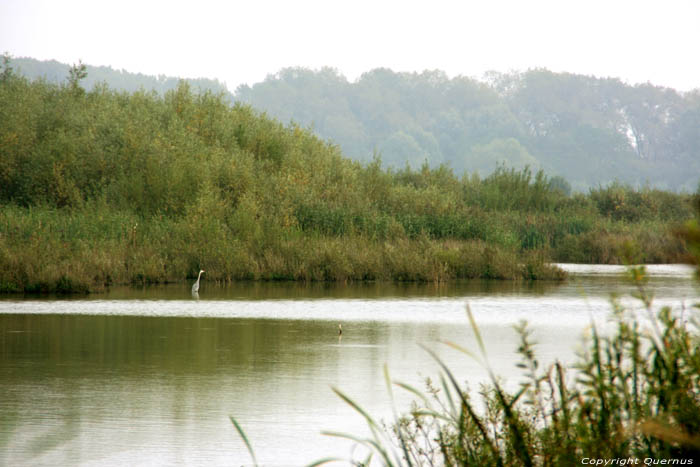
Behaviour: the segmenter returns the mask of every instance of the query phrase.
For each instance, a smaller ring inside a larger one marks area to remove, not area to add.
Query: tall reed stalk
[[[515,326],[521,342],[517,350],[521,357],[520,367],[525,381],[516,393],[507,392],[488,366],[486,352],[478,327],[468,307],[467,315],[480,352],[475,354],[449,341],[447,345],[483,363],[489,374],[489,387],[479,393],[479,401],[459,383],[459,378],[431,349],[426,349],[441,367],[439,389],[429,382],[425,392],[399,382],[393,383],[417,397],[410,413],[395,417],[392,428],[393,442],[388,445],[386,432],[367,439],[348,437],[371,452],[387,452],[393,447],[400,447],[401,459],[382,457],[381,465],[393,466],[478,465],[516,466],[580,465],[584,459],[640,459],[664,459],[687,463],[700,457],[700,344],[698,314],[685,309],[680,313],[667,307],[655,310],[652,299],[644,290],[645,270],[641,267],[631,269],[647,317],[645,321],[615,300],[611,303],[615,329],[603,332],[594,325],[585,351],[573,367],[567,369],[559,361],[541,368],[526,323]],[[345,459],[353,465],[364,465],[356,459]]]
[[[460,378],[430,348],[424,347],[439,365],[438,386],[428,380],[425,391],[391,379],[386,366],[384,373],[394,416],[389,428],[336,387],[332,390],[365,420],[369,428],[368,437],[332,431],[324,434],[345,439],[364,448],[363,458],[327,458],[313,462],[312,467],[339,460],[355,466],[379,465],[390,466],[545,466],[578,465],[592,459],[630,459],[624,462],[640,465],[646,460],[666,460],[667,464],[688,465],[700,455],[700,314],[689,310],[656,309],[644,286],[645,267],[631,268],[631,275],[639,288],[645,319],[616,300],[612,301],[612,329],[599,330],[594,324],[585,350],[574,365],[568,368],[557,361],[543,368],[538,361],[529,328],[523,322],[514,328],[520,337],[518,368],[522,369],[524,381],[515,393],[507,392],[489,366],[484,343],[477,324],[467,305],[467,316],[479,350],[475,353],[453,342],[444,343],[467,357],[481,362],[488,372],[489,382],[476,396],[460,384]],[[393,387],[407,391],[416,398],[410,411],[401,415],[394,406]],[[236,427],[251,451],[241,427]]]

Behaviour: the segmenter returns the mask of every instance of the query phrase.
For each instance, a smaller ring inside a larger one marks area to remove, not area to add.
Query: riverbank
[[[581,335],[593,320],[603,326],[610,324],[610,293],[628,297],[635,288],[621,276],[607,276],[611,268],[599,267],[599,273],[558,283],[543,281],[454,281],[442,284],[420,283],[358,284],[245,282],[225,287],[203,282],[199,302],[191,297],[188,285],[111,288],[109,293],[75,297],[3,297],[0,301],[0,335],[4,336],[0,367],[5,413],[0,428],[8,440],[0,456],[7,464],[69,464],[76,459],[106,465],[162,464],[215,465],[251,463],[250,457],[227,416],[236,416],[254,448],[260,465],[305,465],[324,457],[349,455],[350,446],[345,440],[321,435],[321,430],[335,430],[364,435],[366,421],[333,393],[329,386],[338,387],[377,419],[394,420],[381,367],[387,363],[392,379],[422,389],[427,375],[437,381],[439,367],[419,343],[434,349],[462,383],[467,380],[474,391],[489,377],[480,363],[438,342],[447,340],[478,351],[464,311],[468,301],[485,343],[493,371],[511,383],[505,389],[516,392],[523,372],[517,368],[519,340],[512,326],[525,319],[531,324],[541,369],[556,360],[573,364]],[[672,279],[652,275],[647,288],[659,306],[688,307],[700,299],[700,290],[690,278]],[[409,413],[414,395],[394,385],[395,404],[400,413]],[[338,322],[344,330],[341,342],[337,334]],[[39,443],[50,436],[54,443]]]
[[[0,292],[80,293],[99,290],[111,285],[181,282],[200,264],[206,271],[205,280],[220,283],[245,280],[274,281],[331,281],[336,282],[389,281],[443,282],[455,279],[562,280],[567,275],[555,266],[548,264],[545,256],[538,252],[522,253],[480,241],[433,240],[426,237],[378,241],[361,236],[328,237],[299,235],[287,238],[247,242],[224,230],[203,239],[187,221],[161,220],[140,225],[138,218],[117,214],[108,215],[75,211],[69,214],[52,210],[5,209],[0,212],[0,226],[3,230],[0,240]]]
[[[672,231],[692,217],[693,195],[633,188],[615,183],[584,194],[569,194],[560,181],[539,173],[501,168],[485,178],[475,174],[455,175],[449,167],[384,168],[379,156],[366,165],[344,158],[336,146],[293,124],[285,126],[243,105],[229,106],[220,95],[193,93],[185,83],[163,96],[141,92],[126,95],[101,86],[87,93],[75,82],[60,86],[9,75],[0,84],[0,292],[86,293],[115,284],[141,284],[185,281],[204,268],[208,280],[220,282],[243,280],[348,281],[444,281],[473,278],[513,280],[561,280],[565,275],[550,262],[619,264],[625,261],[644,263],[675,263],[684,261],[688,248]]]

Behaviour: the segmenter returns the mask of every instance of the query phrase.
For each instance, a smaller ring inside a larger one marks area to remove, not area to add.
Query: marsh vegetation
[[[68,292],[98,290],[111,284],[173,282],[195,277],[200,269],[207,270],[206,280],[224,282],[242,280],[363,281],[367,280],[442,281],[458,278],[529,279],[561,279],[563,273],[547,264],[555,262],[619,263],[621,246],[634,243],[639,262],[679,262],[686,253],[685,244],[668,229],[690,218],[692,196],[615,184],[574,195],[543,173],[501,167],[485,178],[472,173],[458,176],[446,166],[396,169],[383,169],[380,158],[365,164],[346,159],[335,144],[317,138],[310,129],[280,123],[242,104],[230,105],[222,94],[194,93],[186,82],[161,96],[153,92],[117,92],[103,85],[86,92],[80,85],[85,70],[74,66],[66,84],[56,84],[19,77],[6,60],[0,83],[0,291]]]

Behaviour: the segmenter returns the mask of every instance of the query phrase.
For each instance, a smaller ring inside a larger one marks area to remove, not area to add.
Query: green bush
[[[667,232],[690,217],[692,197],[646,189],[638,191],[617,185],[570,197],[562,181],[537,173],[501,168],[483,179],[476,175],[457,176],[447,167],[396,170],[383,170],[379,158],[365,165],[343,158],[336,146],[295,125],[286,127],[242,104],[228,105],[222,95],[193,92],[185,82],[162,97],[152,92],[119,93],[100,85],[87,92],[76,92],[74,84],[54,85],[41,80],[30,82],[11,73],[0,82],[0,283],[3,290],[98,289],[113,283],[181,281],[206,268],[207,280],[266,279],[321,280],[443,280],[466,277],[513,279],[542,277],[542,273],[524,272],[521,266],[534,257],[567,262],[619,262],[618,248],[629,240],[638,243],[646,259],[661,262],[676,261],[687,253],[683,241]]]
[[[489,366],[483,340],[468,305],[467,314],[479,351],[474,353],[453,343],[446,343],[470,358],[478,358],[486,367],[491,381],[477,393],[481,404],[477,405],[474,394],[460,385],[455,374],[431,350],[425,349],[436,359],[442,370],[437,387],[429,378],[425,392],[391,379],[385,366],[386,387],[392,397],[393,385],[408,390],[417,398],[410,412],[398,416],[394,407],[395,419],[390,431],[338,390],[333,390],[361,414],[368,423],[371,435],[365,438],[334,432],[326,434],[344,437],[367,448],[370,456],[365,460],[349,459],[351,465],[368,465],[374,455],[386,466],[469,465],[537,466],[581,465],[586,460],[624,461],[628,464],[689,464],[700,457],[700,318],[697,310],[676,312],[669,307],[655,308],[645,286],[647,278],[644,265],[627,269],[646,313],[646,321],[635,310],[627,309],[618,300],[612,299],[613,328],[602,332],[593,323],[591,335],[577,361],[569,370],[557,361],[546,367],[540,367],[527,324],[522,321],[515,329],[520,337],[518,368],[522,370],[524,381],[516,393],[507,392]],[[700,205],[698,201],[696,218],[677,233],[688,243],[695,263],[700,263]],[[315,465],[343,459],[323,459]],[[567,374],[574,371],[573,379]]]

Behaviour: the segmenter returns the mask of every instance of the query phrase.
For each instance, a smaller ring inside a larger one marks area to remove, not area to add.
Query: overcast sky
[[[187,2],[151,0],[79,1],[0,0],[0,53],[72,63],[82,62],[149,74],[217,78],[233,90],[241,83],[253,84],[286,66],[335,67],[352,81],[372,68],[385,67],[398,71],[445,70],[450,77],[458,75],[477,77],[490,70],[506,72],[538,67],[604,77],[618,77],[631,84],[645,82],[687,90],[700,87],[700,0],[556,0],[404,1],[358,0],[348,1],[270,0],[222,1],[202,0]]]

